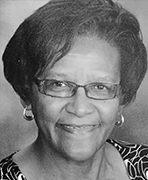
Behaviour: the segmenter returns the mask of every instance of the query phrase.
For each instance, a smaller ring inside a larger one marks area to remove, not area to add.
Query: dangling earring
[[[29,115],[29,113],[27,116],[27,111],[32,111],[26,108],[28,107],[26,106],[23,111],[23,115],[24,119],[27,119],[25,120],[30,121],[34,119],[34,115],[33,114]]]
[[[121,119],[116,122],[115,124],[116,126],[121,127],[124,123],[124,117],[125,116],[121,115]]]

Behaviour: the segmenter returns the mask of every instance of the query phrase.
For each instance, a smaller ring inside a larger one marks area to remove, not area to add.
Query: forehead
[[[77,38],[70,51],[61,59],[57,62],[56,62],[54,66],[50,69],[47,68],[46,71],[47,75],[68,76],[74,76],[80,75],[79,78],[83,76],[84,74],[93,77],[97,76],[98,77],[108,77],[106,76],[113,78],[117,75],[117,72],[119,75],[119,55],[118,50],[107,42],[96,37],[77,37]]]
[[[118,63],[119,61],[119,53],[115,45],[114,45],[110,43],[105,40],[101,39],[96,36],[78,36],[75,40],[75,42],[71,49],[71,51],[66,55],[69,56],[84,56],[90,58],[94,58],[99,57],[104,59],[108,59],[106,58],[110,57],[109,60],[113,62],[111,63]],[[99,62],[99,59],[98,60]]]

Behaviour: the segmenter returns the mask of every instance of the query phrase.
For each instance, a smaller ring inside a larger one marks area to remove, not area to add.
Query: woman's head
[[[48,3],[39,9],[21,24],[8,44],[3,56],[5,76],[12,85],[15,90],[23,100],[28,101],[30,100],[31,88],[35,77],[39,77],[43,72],[47,65],[53,67],[53,65],[68,53],[73,46],[76,39],[82,36],[90,37],[95,36],[96,38],[104,40],[112,46],[117,48],[120,55],[120,81],[122,97],[121,104],[128,104],[135,96],[140,84],[144,77],[147,67],[146,50],[141,38],[141,34],[139,24],[136,18],[130,13],[123,8],[109,0],[56,0],[52,0]]]
[[[112,46],[104,40],[99,40],[95,37],[78,37],[69,52],[60,60],[55,63],[53,67],[47,66],[41,76],[35,82],[32,87],[31,104],[31,108],[37,124],[39,132],[38,138],[49,148],[53,150],[63,157],[76,161],[84,161],[90,159],[102,147],[109,136],[115,124],[117,117],[121,115],[123,106],[119,105],[120,98],[119,97],[119,90],[118,85],[120,81],[119,60],[119,54],[116,48]]]

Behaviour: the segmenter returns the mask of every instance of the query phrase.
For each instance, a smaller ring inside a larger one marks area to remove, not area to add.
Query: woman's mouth
[[[73,133],[78,134],[82,133],[82,134],[90,132],[97,128],[98,128],[99,125],[97,124],[98,125],[94,124],[96,125],[89,124],[91,125],[77,125],[71,124],[73,125],[69,124],[57,124],[57,127],[61,129],[70,133]]]

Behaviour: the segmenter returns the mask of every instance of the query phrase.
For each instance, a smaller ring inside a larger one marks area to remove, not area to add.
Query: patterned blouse
[[[107,142],[111,144],[118,150],[122,157],[128,172],[130,180],[148,180],[148,145],[140,145],[127,143],[122,141],[112,140],[107,140]],[[14,153],[8,157],[4,159],[0,162],[0,180],[27,180],[27,179],[23,174],[16,163],[13,160],[13,155],[16,153]]]

